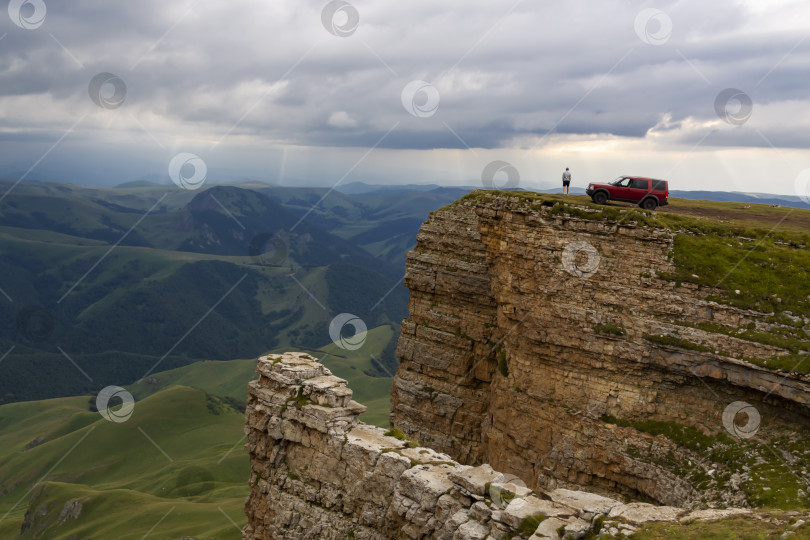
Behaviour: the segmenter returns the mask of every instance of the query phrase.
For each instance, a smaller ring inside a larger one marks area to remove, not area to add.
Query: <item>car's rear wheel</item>
[[[646,199],[642,202],[642,207],[646,210],[651,211],[655,210],[657,208],[658,204],[657,200],[651,197]]]
[[[600,204],[601,205],[606,203],[607,199],[607,195],[604,191],[599,191],[593,195],[592,199],[596,204]]]

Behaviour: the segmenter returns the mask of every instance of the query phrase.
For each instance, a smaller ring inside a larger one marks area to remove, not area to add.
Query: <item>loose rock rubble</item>
[[[250,494],[245,506],[248,522],[243,531],[244,539],[370,539],[502,540],[514,537],[537,539],[585,537],[599,523],[603,533],[627,534],[644,522],[719,518],[746,510],[695,511],[637,503],[628,504],[592,493],[562,489],[533,492],[513,477],[501,474],[486,464],[474,467],[460,464],[444,454],[386,434],[386,430],[360,423],[358,417],[366,408],[352,400],[352,391],[319,362],[303,352],[260,357],[257,369],[259,379],[250,383],[246,419],[247,447],[251,457]]]

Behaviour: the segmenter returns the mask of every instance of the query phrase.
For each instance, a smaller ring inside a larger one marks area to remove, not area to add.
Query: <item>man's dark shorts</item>
[[[563,187],[567,187],[570,186],[570,181],[563,181]]]

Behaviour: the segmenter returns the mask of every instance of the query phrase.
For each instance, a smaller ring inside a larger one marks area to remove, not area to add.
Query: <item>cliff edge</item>
[[[285,539],[329,539],[392,540],[396,539],[479,540],[583,538],[590,533],[625,535],[650,522],[687,522],[753,516],[747,509],[702,511],[634,502],[628,504],[590,493],[568,490],[532,491],[516,477],[495,471],[487,464],[474,467],[454,462],[450,457],[405,438],[401,432],[361,424],[356,417],[366,409],[352,400],[352,391],[319,362],[303,352],[259,357],[257,369],[259,379],[250,383],[246,416],[247,448],[251,457],[250,494],[245,505],[248,523],[243,530],[244,540]]]
[[[790,300],[777,289],[761,289],[771,267],[799,263],[807,252],[803,236],[774,238],[727,224],[668,214],[564,202],[535,194],[506,192],[476,192],[432,214],[418,234],[416,247],[408,254],[405,282],[411,293],[408,318],[402,322],[398,350],[400,365],[392,390],[391,426],[466,465],[491,464],[495,469],[516,475],[531,488],[588,489],[605,495],[683,507],[744,506],[797,507],[809,504],[807,483],[810,385],[803,363],[810,345],[802,330],[808,322],[805,298]],[[750,286],[728,291],[728,285],[751,264]],[[727,254],[723,265],[714,259]]]

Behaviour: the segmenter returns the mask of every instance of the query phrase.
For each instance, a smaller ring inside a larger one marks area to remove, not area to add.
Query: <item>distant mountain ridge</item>
[[[799,208],[810,208],[810,204],[799,196],[751,192],[695,190],[670,190],[671,197],[695,200],[708,200],[720,202],[736,202],[766,204],[778,204],[784,206]],[[366,184],[359,181],[336,187],[336,190],[348,195],[365,195],[375,193],[401,193],[411,191],[424,191],[451,190],[466,191],[483,188],[479,185],[459,186],[443,186],[436,184],[414,184],[398,185]],[[511,188],[515,190],[525,190],[543,193],[562,193],[562,188],[554,188],[531,186]],[[569,190],[573,194],[585,194],[585,188],[573,187]]]
[[[396,254],[379,249],[373,254],[350,236],[376,228],[382,218],[367,218],[363,229],[357,223],[381,210],[370,202],[347,209],[341,195],[336,192],[327,205],[315,209],[325,190],[296,189],[272,198],[273,190],[255,190],[232,186],[216,186],[191,193],[174,188],[97,189],[51,184],[19,184],[0,204],[0,287],[6,296],[0,302],[0,354],[5,354],[0,372],[0,403],[72,395],[96,390],[108,384],[129,384],[155,368],[167,369],[206,359],[225,360],[255,356],[278,347],[314,348],[330,343],[329,320],[345,311],[362,318],[369,329],[399,323],[406,309],[407,293],[399,283],[401,271],[390,258],[402,257],[411,244],[393,242]],[[392,346],[385,348],[378,373],[394,370]],[[375,238],[384,244],[400,230]],[[339,234],[329,231],[345,225],[353,230]]]
[[[261,191],[308,190],[324,193],[331,190],[348,197],[381,194],[392,195],[413,192],[441,192],[464,193],[471,190],[484,188],[479,184],[443,186],[439,184],[370,184],[362,182],[352,182],[335,186],[308,186],[274,185],[254,180],[233,181],[209,181],[207,187],[221,186],[249,188]],[[671,196],[695,200],[708,200],[722,202],[736,202],[780,205],[799,208],[810,208],[810,203],[798,196],[757,192],[695,190],[679,190],[675,189],[670,191]],[[61,184],[39,176],[35,179],[28,178],[14,189],[49,190],[48,186],[63,186],[62,190],[95,191],[126,190],[151,188],[162,192],[173,191],[177,188],[166,178],[164,182],[160,175],[147,175],[149,176],[119,184],[111,188],[84,186],[76,184]],[[542,193],[562,193],[562,188],[534,185],[527,185],[512,189],[534,191]],[[585,194],[584,188],[573,186],[570,191],[573,194]],[[0,179],[0,190],[5,186],[10,186],[14,181]],[[6,178],[15,178],[14,174]]]
[[[798,196],[781,195],[758,193],[707,191],[685,191],[675,190],[670,192],[670,196],[696,200],[708,200],[722,202],[736,202],[758,204],[779,204],[777,205],[797,208],[810,209],[810,205]]]
[[[119,184],[114,186],[114,189],[125,189],[145,187],[156,187],[168,184],[162,184],[147,180],[143,179],[139,179],[141,180],[136,180]]]

